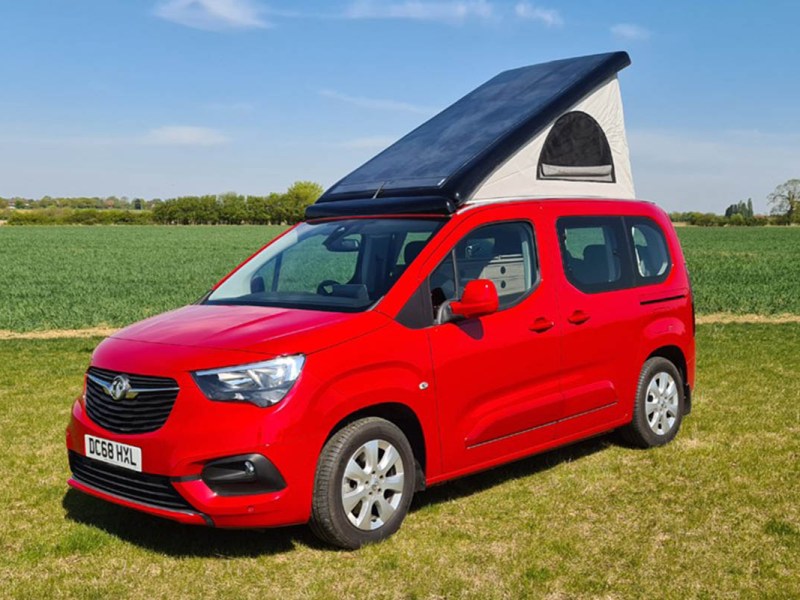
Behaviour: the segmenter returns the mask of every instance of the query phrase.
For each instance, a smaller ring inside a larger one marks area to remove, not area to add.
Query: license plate
[[[96,437],[89,435],[85,435],[85,452],[87,457],[113,465],[140,472],[142,471],[141,464],[141,459],[142,455],[141,448],[117,442]]]

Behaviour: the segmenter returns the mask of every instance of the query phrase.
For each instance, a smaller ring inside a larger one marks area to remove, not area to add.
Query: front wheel
[[[645,448],[663,445],[669,442],[676,436],[681,425],[685,402],[683,381],[680,372],[673,363],[662,357],[653,357],[644,363],[639,379],[632,420],[621,432],[624,439],[635,446]]]
[[[393,534],[400,526],[408,510],[415,487],[415,464],[411,446],[402,431],[388,420],[370,417],[353,422],[336,433],[325,445],[320,456],[316,474],[310,526],[316,535],[328,543],[347,549],[356,549],[366,544],[379,541]]]

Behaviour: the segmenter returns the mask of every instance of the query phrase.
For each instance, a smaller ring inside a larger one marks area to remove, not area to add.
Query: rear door
[[[488,466],[513,456],[525,454],[552,441],[559,414],[561,397],[559,382],[560,358],[553,275],[542,272],[537,253],[537,236],[532,221],[518,218],[465,225],[448,241],[449,252],[430,273],[429,286],[434,305],[460,296],[467,281],[480,278],[490,279],[495,283],[500,299],[499,312],[478,318],[436,325],[428,329],[434,368],[444,468],[452,475]]]
[[[621,216],[585,215],[579,214],[560,216],[556,221],[561,261],[559,296],[559,321],[563,326],[562,345],[564,406],[563,417],[557,432],[558,438],[572,438],[607,429],[610,423],[623,419],[630,406],[630,402],[619,402],[634,393],[639,367],[636,363],[639,345],[640,321],[640,307],[636,291],[632,287],[634,277],[624,222]]]

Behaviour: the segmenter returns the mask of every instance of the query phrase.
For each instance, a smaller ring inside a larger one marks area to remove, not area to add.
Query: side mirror
[[[466,318],[473,318],[493,313],[497,311],[499,306],[499,298],[494,284],[491,280],[485,279],[477,279],[466,283],[461,299],[457,301],[453,301],[449,303],[450,310],[453,314]]]

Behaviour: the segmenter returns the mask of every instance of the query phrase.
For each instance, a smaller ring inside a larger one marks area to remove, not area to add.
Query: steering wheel
[[[317,294],[325,296],[333,296],[333,285],[340,285],[338,281],[328,279],[322,281],[317,287]]]

